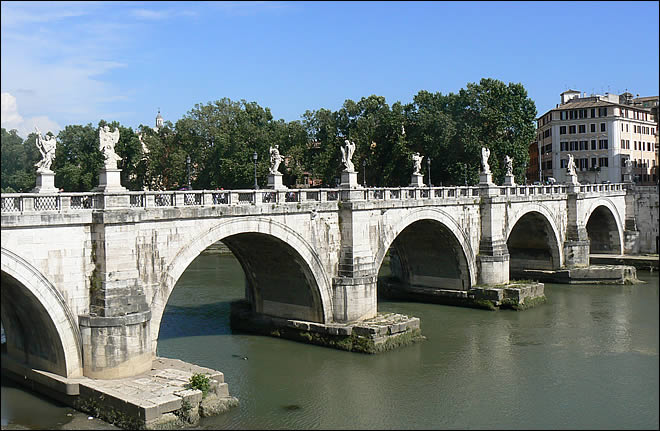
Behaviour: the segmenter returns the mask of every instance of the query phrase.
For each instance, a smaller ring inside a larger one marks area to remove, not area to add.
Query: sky
[[[67,125],[117,121],[127,127],[154,126],[158,108],[165,120],[175,123],[198,104],[204,105],[223,98],[253,102],[270,109],[274,119],[300,120],[305,111],[322,109],[339,110],[347,98],[356,101],[373,94],[386,97],[386,103],[410,103],[419,91],[457,93],[469,83],[491,78],[524,85],[540,116],[559,103],[560,93],[568,89],[597,94],[630,92],[642,96],[659,95],[659,3],[622,1],[548,2],[375,2],[234,1],[222,2],[118,2],[27,2],[1,1],[1,60],[2,126],[25,137],[37,127],[43,132],[57,133]]]

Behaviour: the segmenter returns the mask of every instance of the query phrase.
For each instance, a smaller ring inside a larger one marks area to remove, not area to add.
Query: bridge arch
[[[1,252],[1,274],[2,284],[0,305],[3,324],[6,332],[8,356],[35,368],[51,372],[66,377],[78,377],[82,375],[83,367],[81,336],[77,322],[59,291],[35,268],[21,257],[2,247]]]
[[[332,318],[332,285],[319,256],[308,242],[299,234],[284,224],[263,217],[252,217],[238,220],[224,220],[188,241],[171,260],[151,301],[152,318],[151,325],[152,341],[155,353],[163,313],[169,298],[178,280],[189,265],[209,246],[222,240],[233,253],[243,268],[255,300],[261,301],[261,308],[255,311],[284,317],[328,323]],[[276,274],[283,270],[283,265],[277,265],[273,268],[259,269],[264,266],[263,248],[275,248],[282,253],[280,259],[289,259],[286,264],[298,277],[302,276],[311,290],[311,315],[302,316],[286,315],[287,309],[269,313],[268,303],[255,285],[258,279],[267,278],[267,273]]]
[[[562,267],[564,260],[562,242],[560,233],[552,213],[546,206],[540,203],[526,203],[523,207],[514,212],[508,217],[505,226],[505,236],[510,257],[510,275],[525,267],[536,269],[556,269]]]
[[[375,270],[379,270],[388,251],[403,234],[410,233],[414,235],[415,228],[421,233],[438,234],[454,248],[458,263],[457,273],[459,285],[452,288],[460,290],[466,290],[476,283],[476,260],[471,246],[468,237],[451,215],[438,209],[421,208],[410,212],[387,228],[382,230],[384,233],[381,237],[375,256]],[[406,254],[410,254],[415,247],[409,247],[401,246],[408,249]],[[431,235],[429,241],[434,240]],[[417,251],[425,252],[418,249]]]
[[[623,254],[624,250],[624,238],[622,218],[615,204],[610,199],[604,198],[599,198],[591,202],[585,214],[582,225],[586,228],[590,241],[590,252],[595,253],[600,253]]]

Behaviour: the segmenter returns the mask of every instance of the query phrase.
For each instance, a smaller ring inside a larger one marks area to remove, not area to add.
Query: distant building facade
[[[532,169],[536,169],[536,181],[540,168],[542,181],[552,177],[559,182],[566,182],[566,168],[569,154],[573,154],[579,183],[593,183],[605,181],[616,182],[622,181],[625,170],[625,160],[630,158],[633,168],[633,178],[639,184],[646,185],[655,184],[658,180],[658,133],[657,112],[658,96],[638,98],[634,100],[632,93],[597,95],[587,95],[574,90],[569,90],[561,93],[561,103],[541,116],[537,120],[536,158],[540,160],[540,166],[532,168],[532,153],[534,145],[530,145],[530,164],[528,170],[528,179],[532,176]]]

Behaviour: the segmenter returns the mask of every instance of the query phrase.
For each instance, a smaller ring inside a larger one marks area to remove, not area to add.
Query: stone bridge
[[[1,229],[1,313],[9,357],[65,377],[115,378],[136,375],[148,369],[155,356],[161,319],[169,297],[187,266],[209,246],[221,240],[240,262],[246,276],[246,297],[257,314],[321,323],[354,322],[377,315],[377,277],[388,250],[396,251],[397,269],[404,284],[421,288],[466,291],[476,285],[494,285],[509,282],[509,274],[523,268],[555,269],[588,266],[590,251],[621,254],[636,238],[634,194],[629,184],[526,186],[499,186],[484,184],[474,187],[204,191],[2,194]]]

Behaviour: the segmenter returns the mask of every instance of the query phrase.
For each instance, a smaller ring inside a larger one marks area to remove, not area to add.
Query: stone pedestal
[[[359,188],[357,175],[359,174],[355,171],[342,171],[341,175],[341,179],[340,188],[347,189],[354,189]]]
[[[104,168],[100,171],[99,180],[99,186],[94,189],[94,191],[111,192],[124,192],[128,190],[121,185],[121,169]]]
[[[624,173],[623,176],[623,182],[626,183],[632,183],[632,175],[629,173]]]
[[[578,178],[577,175],[566,174],[566,183],[569,185],[578,186],[581,184],[578,182]]]
[[[48,170],[38,170],[36,180],[36,187],[31,191],[34,193],[57,193],[58,189],[54,186],[54,182],[55,172]]]
[[[503,185],[506,186],[512,186],[510,187],[516,186],[515,179],[516,178],[512,175],[505,175]]]
[[[267,188],[276,190],[287,189],[287,187],[282,184],[282,179],[283,175],[280,173],[269,173],[268,177]]]
[[[490,173],[480,173],[480,180],[479,184],[482,185],[494,185],[494,183],[492,181],[492,174]]]
[[[423,175],[421,174],[412,174],[411,179],[410,187],[416,187],[420,188],[421,187],[425,187],[425,186],[423,182]]]

